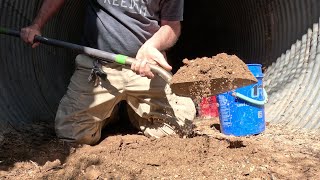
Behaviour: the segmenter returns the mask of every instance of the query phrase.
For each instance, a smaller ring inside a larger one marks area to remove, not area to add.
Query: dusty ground
[[[319,134],[294,130],[286,127],[276,126],[267,126],[267,130],[259,135],[247,137],[230,137],[222,135],[219,131],[218,119],[197,119],[194,123],[196,127],[193,131],[193,136],[188,138],[181,138],[174,136],[158,139],[148,139],[130,126],[127,118],[119,118],[124,120],[118,124],[109,127],[103,133],[102,141],[97,146],[81,146],[64,143],[56,139],[52,124],[46,124],[35,122],[24,130],[12,131],[0,137],[0,179],[98,179],[223,179],[320,179],[320,151]]]
[[[297,131],[279,126],[268,126],[266,131],[260,135],[248,137],[228,137],[221,134],[216,128],[218,128],[217,119],[198,120],[196,123],[195,136],[191,138],[168,137],[160,139],[150,139],[143,136],[129,126],[120,128],[118,124],[105,131],[105,137],[97,146],[80,146],[63,143],[56,139],[52,129],[39,124],[32,126],[40,131],[30,131],[26,134],[12,133],[6,134],[5,139],[1,145],[0,160],[0,179],[318,179],[320,175],[320,139],[318,135],[306,132]],[[113,134],[116,130],[119,134]]]

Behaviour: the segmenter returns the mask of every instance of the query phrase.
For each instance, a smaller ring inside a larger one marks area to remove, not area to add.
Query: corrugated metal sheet
[[[261,63],[266,69],[264,81],[266,89],[269,95],[269,102],[266,106],[267,121],[274,123],[283,123],[297,127],[312,129],[320,132],[320,114],[318,110],[320,105],[320,81],[320,58],[319,34],[320,0],[292,0],[288,1],[280,0],[230,0],[216,1],[200,0],[196,3],[202,5],[201,15],[209,15],[213,13],[219,17],[215,19],[215,24],[210,24],[210,18],[201,17],[191,11],[186,13],[186,17],[192,18],[193,23],[202,25],[199,32],[207,26],[215,26],[227,34],[220,43],[219,50],[225,50],[230,53],[235,53],[248,63]],[[14,126],[27,124],[33,120],[52,120],[59,101],[65,90],[72,71],[74,54],[67,50],[46,46],[42,46],[33,50],[16,38],[0,35],[0,113],[1,130],[9,123]],[[77,43],[82,27],[82,8],[85,1],[69,0],[64,8],[46,27],[43,33],[47,36]],[[0,26],[15,28],[19,28],[29,24],[32,20],[40,6],[41,1],[15,0],[0,0]],[[185,37],[187,43],[189,38],[195,41],[195,37]],[[194,2],[186,1],[187,5]]]
[[[276,123],[283,123],[294,127],[312,129],[320,132],[319,100],[320,96],[319,91],[320,85],[319,81],[320,73],[319,75],[320,61],[319,32],[320,2],[316,0],[296,1],[283,1],[279,0],[272,3],[272,17],[271,15],[272,24],[271,28],[273,37],[271,49],[272,58],[277,57],[275,60],[271,58],[272,63],[265,74],[265,86],[270,96],[270,100],[266,107],[267,120]],[[292,44],[290,48],[286,48],[288,44]]]
[[[200,0],[196,4],[207,4],[202,6],[206,12],[204,20],[199,17],[193,22],[189,23],[197,27],[206,28],[205,24],[214,23],[215,28],[211,28],[212,32],[218,32],[218,34],[206,34],[209,36],[224,36],[221,38],[207,38],[217,42],[208,42],[203,46],[210,46],[212,43],[214,47],[229,53],[233,53],[237,55],[247,63],[260,63],[266,68],[264,81],[265,87],[269,95],[269,103],[265,106],[266,112],[266,120],[275,123],[281,123],[294,126],[298,128],[305,128],[320,131],[319,93],[320,87],[319,81],[320,77],[319,66],[319,31],[320,1],[316,0],[292,0],[288,1],[278,0],[229,0],[217,1],[210,3]],[[186,1],[189,12],[194,10],[197,6],[190,1]],[[196,13],[204,14],[202,11]],[[192,49],[187,49],[187,51],[192,51]],[[217,51],[211,49],[213,53]]]
[[[56,48],[43,45],[38,48],[34,49],[23,43],[20,39],[3,35],[0,35],[0,117],[0,127],[3,131],[10,125],[15,128],[26,126],[33,121],[45,121],[54,119],[56,109],[60,99],[65,92],[70,77],[73,71],[74,55],[69,50]],[[82,28],[81,26],[82,22],[84,1],[72,0],[67,2],[62,11],[55,16],[45,28],[43,33],[51,37],[68,41],[78,42]],[[22,27],[29,25],[32,21],[41,4],[39,0],[30,1],[26,0],[0,0],[0,26],[18,30]]]

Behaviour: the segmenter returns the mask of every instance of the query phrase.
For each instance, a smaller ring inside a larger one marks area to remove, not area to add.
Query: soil
[[[4,136],[4,140],[1,145],[0,179],[132,179],[317,179],[320,175],[320,150],[319,135],[311,133],[280,126],[268,125],[266,131],[256,136],[242,137],[225,136],[219,132],[218,118],[200,119],[195,120],[194,138],[182,138],[171,136],[159,139],[148,138],[138,133],[134,133],[129,127],[121,130],[114,134],[115,127],[105,131],[106,137],[96,146],[66,144],[56,139],[51,128],[46,128],[42,125],[32,125],[36,128],[32,133],[12,132]],[[45,131],[48,136],[43,136]]]
[[[207,97],[232,90],[241,87],[252,84],[258,81],[250,71],[245,63],[235,55],[229,55],[225,53],[221,53],[211,58],[206,57],[193,59],[193,60],[184,59],[183,61],[185,65],[180,68],[174,75],[171,81],[170,85],[174,93],[181,96],[186,96],[191,97],[194,99],[198,99],[202,97]]]
[[[280,126],[268,125],[265,132],[258,135],[246,137],[235,137],[222,135],[219,130],[219,122],[217,118],[195,120],[192,136],[183,138],[176,136],[171,136],[159,139],[147,138],[131,126],[127,117],[120,119],[119,123],[107,127],[103,132],[103,137],[100,143],[94,146],[72,144],[59,141],[55,135],[53,125],[40,122],[35,122],[22,130],[12,130],[0,136],[0,179],[94,179],[220,179],[318,179],[320,175],[320,134],[311,133]],[[217,71],[217,68],[213,68],[217,74],[226,72],[230,75],[235,75],[231,79],[243,78],[253,80],[250,75],[241,76],[237,73],[247,72],[246,66],[236,62],[236,57],[223,54],[213,58],[222,63],[219,69],[228,69],[224,71]],[[197,59],[193,62],[187,61],[188,67],[198,64]],[[209,58],[203,58],[201,62],[210,62]],[[233,62],[224,60],[225,56]],[[186,80],[190,80],[189,76],[184,76]],[[209,66],[215,67],[215,63]],[[213,70],[209,68],[205,72]],[[204,79],[209,78],[205,74]],[[224,62],[228,62],[228,67]],[[234,68],[233,64],[238,66]]]

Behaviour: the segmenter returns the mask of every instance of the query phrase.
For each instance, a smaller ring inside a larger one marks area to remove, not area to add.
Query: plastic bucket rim
[[[262,64],[259,64],[255,63],[253,64],[247,64],[247,66],[261,66],[262,68]]]
[[[254,64],[246,64],[248,68],[251,72],[256,78],[263,78],[264,76],[263,72],[262,71],[262,64],[258,64],[256,63]],[[250,67],[259,67],[259,72],[255,72],[255,73],[250,70]]]

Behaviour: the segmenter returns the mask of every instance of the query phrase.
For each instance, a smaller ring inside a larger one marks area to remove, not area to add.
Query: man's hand
[[[132,64],[131,69],[142,76],[145,76],[149,78],[153,78],[154,74],[150,70],[150,66],[146,63],[156,64],[160,66],[166,70],[170,71],[172,68],[167,62],[165,55],[166,50],[174,45],[180,35],[181,27],[180,21],[171,21],[161,20],[161,26],[159,30],[148,40],[142,46],[137,53],[136,57],[139,61]]]
[[[32,25],[29,26],[21,29],[20,37],[27,43],[32,45],[32,49],[33,48],[37,47],[40,43],[34,43],[34,39],[35,35],[41,35],[41,30],[49,19],[60,9],[63,4],[64,4],[65,0],[43,0],[43,2],[39,11],[35,19],[33,20]]]
[[[40,28],[39,26],[35,24],[36,25],[32,25],[21,29],[20,35],[23,41],[27,43],[27,44],[31,44],[33,49],[34,48],[36,47],[41,43],[37,42],[34,42],[34,37],[37,35],[41,35]]]
[[[150,79],[154,77],[154,74],[151,72],[150,67],[148,64],[148,63],[158,65],[165,69],[165,70],[170,71],[172,68],[168,63],[165,57],[165,52],[161,53],[158,49],[153,46],[147,41],[144,45],[142,45],[137,54],[136,59],[139,61],[132,63],[131,68],[134,71],[138,74],[143,77],[147,77]]]

